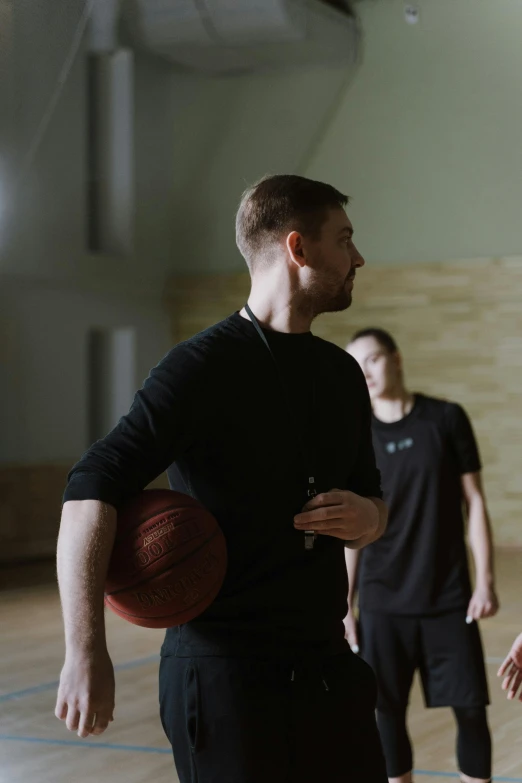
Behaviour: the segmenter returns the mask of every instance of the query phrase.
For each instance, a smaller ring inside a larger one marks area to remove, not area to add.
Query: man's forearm
[[[104,614],[104,586],[116,530],[116,511],[112,506],[93,500],[67,501],[63,508],[57,552],[57,569],[64,624],[66,647],[67,651],[87,654],[106,645]]]
[[[386,505],[381,499],[371,497],[366,499],[376,508],[378,517],[377,528],[371,533],[366,534],[354,540],[345,541],[345,545],[347,548],[356,550],[361,549],[377,540],[382,536],[386,529],[388,515],[388,511]],[[371,509],[370,513],[374,514],[375,510]]]

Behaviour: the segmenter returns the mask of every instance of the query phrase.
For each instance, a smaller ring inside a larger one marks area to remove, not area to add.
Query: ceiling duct
[[[186,68],[209,73],[280,70],[313,64],[334,65],[353,65],[357,60],[360,41],[359,25],[350,3],[342,0],[124,0],[122,9],[125,32],[133,46],[150,51]]]

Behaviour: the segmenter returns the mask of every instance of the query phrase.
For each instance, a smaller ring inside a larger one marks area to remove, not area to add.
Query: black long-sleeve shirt
[[[308,476],[314,475],[318,492],[345,488],[364,496],[382,497],[371,437],[371,408],[364,378],[356,362],[340,348],[310,334],[287,334],[264,330],[278,367],[251,323],[237,313],[174,348],[151,372],[135,399],[130,411],[105,438],[95,443],[72,469],[63,500],[99,499],[118,508],[167,468],[171,488],[195,496],[217,519],[226,537],[229,559],[226,581],[215,602],[198,618],[180,628],[168,629],[162,653],[182,655],[251,653],[284,657],[308,654],[333,654],[345,650],[343,619],[346,613],[347,581],[342,540],[319,535],[312,551],[304,551],[304,532],[295,530],[292,520],[307,501]]]

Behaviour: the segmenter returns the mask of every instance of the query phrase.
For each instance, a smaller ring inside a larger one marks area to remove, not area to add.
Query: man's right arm
[[[58,718],[65,721],[68,729],[77,732],[80,737],[102,733],[113,718],[115,692],[113,667],[107,650],[104,619],[104,585],[116,530],[116,510],[112,507],[97,500],[67,501],[63,508],[57,554],[57,569],[64,624],[66,651],[65,661],[61,674],[55,713]]]
[[[143,387],[136,395],[130,411],[107,436],[93,445],[71,471],[65,494],[58,545],[57,562],[66,644],[65,662],[60,679],[56,715],[82,737],[103,732],[111,719],[114,706],[114,674],[106,643],[104,617],[104,586],[116,530],[118,508],[142,490],[184,452],[198,436],[204,409],[199,399],[205,384],[201,382],[201,363],[198,356],[181,346],[170,352],[150,374]]]

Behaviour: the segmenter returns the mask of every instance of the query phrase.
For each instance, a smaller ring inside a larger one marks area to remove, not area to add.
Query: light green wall
[[[88,252],[86,195],[88,186],[87,149],[87,51],[86,0],[59,0],[60,15],[50,15],[46,4],[0,0],[1,34],[0,77],[0,275],[51,280],[67,280],[90,285],[107,279],[161,288],[176,261],[176,223],[184,225],[177,213],[189,190],[195,188],[200,170],[211,147],[207,140],[215,130],[216,105],[227,116],[225,108],[230,85],[211,83],[208,79],[174,68],[169,62],[140,51],[135,53],[134,123],[135,177],[135,252],[128,257],[109,257]]]
[[[402,0],[364,3],[360,6],[366,35],[366,60],[304,174],[328,180],[352,193],[355,199],[351,210],[363,250],[369,258],[381,262],[421,261],[518,254],[522,251],[522,3],[511,0],[425,0],[419,3],[422,18],[415,27],[404,24]]]
[[[243,187],[266,172],[294,172],[329,181],[355,198],[350,210],[361,249],[372,262],[386,263],[518,254],[522,253],[522,1],[518,0],[420,0],[421,20],[415,27],[404,23],[403,0],[366,0],[357,4],[365,34],[364,61],[356,71],[315,68],[271,75],[212,78],[181,72],[163,62],[139,54],[137,62],[136,107],[137,253],[133,259],[98,258],[85,253],[85,74],[81,54],[73,67],[8,226],[0,220],[0,268],[4,273],[87,279],[111,277],[161,284],[168,273],[234,271],[245,267],[234,243],[234,213]],[[46,46],[37,48],[39,27],[33,16],[21,15],[26,33],[20,51],[33,40],[39,63],[13,51],[15,82],[29,107],[33,96],[43,94],[43,73],[48,99],[52,73],[62,62],[52,60]],[[18,116],[33,131],[45,103],[42,98],[32,116]],[[16,252],[5,252],[5,240],[15,234]],[[0,196],[11,204],[10,192],[2,181]],[[8,130],[4,116],[0,129],[3,143]],[[30,139],[22,136],[17,146],[26,147]],[[83,0],[74,0],[75,14],[83,5]]]
[[[234,207],[245,184],[266,171],[296,172],[331,182],[355,198],[350,209],[361,249],[369,260],[380,263],[414,262],[515,254],[522,253],[522,2],[514,0],[420,0],[421,19],[416,27],[404,23],[404,0],[368,0],[358,5],[365,33],[364,61],[356,74],[315,70],[270,77],[243,77],[229,82],[228,101],[216,115],[205,110],[206,100],[202,94],[195,109],[205,127],[217,119],[220,128],[192,186],[180,226],[176,267],[181,271],[231,271],[244,267],[233,242]],[[187,153],[194,156],[194,148],[188,142]]]
[[[192,273],[242,269],[245,265],[235,246],[234,219],[240,196],[246,186],[267,172],[299,172],[309,159],[309,155],[330,119],[330,113],[352,75],[343,70],[316,68],[304,71],[252,76],[234,76],[210,80],[197,96],[189,115],[184,115],[174,138],[176,165],[176,191],[178,199],[175,271]]]

